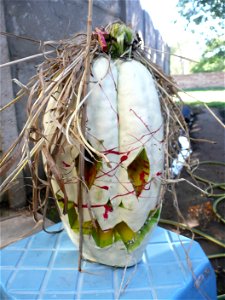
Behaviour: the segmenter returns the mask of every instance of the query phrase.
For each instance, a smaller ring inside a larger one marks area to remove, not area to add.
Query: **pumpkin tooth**
[[[113,241],[113,229],[111,229],[103,231],[98,225],[96,229],[93,228],[92,235],[96,243],[96,245],[100,247],[101,248],[108,247],[106,246],[112,245]]]
[[[135,238],[135,234],[125,222],[120,222],[122,223],[117,224],[115,227],[116,230],[119,234],[121,238],[124,243],[127,243],[131,241]]]

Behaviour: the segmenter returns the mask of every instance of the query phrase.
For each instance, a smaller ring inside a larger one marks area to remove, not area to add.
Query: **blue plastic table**
[[[214,272],[207,258],[198,243],[187,238],[161,228],[157,227],[153,233],[142,260],[136,267],[131,267],[126,270],[119,268],[114,268],[85,261],[83,265],[83,272],[79,273],[77,269],[78,252],[64,231],[59,234],[48,234],[43,231],[13,244],[1,250],[1,299],[117,299],[126,299],[206,299],[216,299],[216,284]],[[49,229],[54,230],[61,228],[62,224],[58,223]],[[121,287],[122,278],[124,279]]]

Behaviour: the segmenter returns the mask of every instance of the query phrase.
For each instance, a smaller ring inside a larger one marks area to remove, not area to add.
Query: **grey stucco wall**
[[[7,31],[22,36],[31,37],[36,40],[46,41],[47,40],[58,40],[66,38],[79,31],[86,31],[87,7],[89,1],[83,0],[4,0],[6,27]],[[95,0],[93,10],[93,28],[100,25],[104,25],[118,18],[123,19],[125,8],[125,1],[109,0],[105,1]],[[8,38],[9,51],[11,60],[17,59],[31,55],[40,52],[38,43],[23,40],[14,38]],[[42,59],[36,59],[28,62],[21,63],[12,67],[12,77],[17,79],[25,85],[29,79],[35,72],[35,67]],[[25,108],[26,102],[25,98],[21,103],[16,104],[16,111],[19,131],[21,131],[26,118]],[[14,83],[13,88],[15,94],[18,90],[18,88]]]
[[[38,41],[57,40],[66,38],[79,31],[86,31],[86,27],[88,0],[0,0],[4,5],[5,25],[6,31],[17,35],[29,37]],[[154,62],[157,62],[168,74],[169,70],[169,56],[161,52],[169,47],[164,44],[158,31],[154,29],[151,19],[148,13],[142,9],[139,0],[94,0],[93,13],[93,28],[103,26],[116,19],[120,19],[133,27],[133,29],[141,33],[146,45],[159,51],[152,50],[148,52]],[[41,52],[39,51],[40,44],[16,38],[8,37],[8,42],[9,56],[10,61],[18,59]],[[11,74],[12,78],[16,78],[25,85],[31,76],[36,72],[36,66],[42,59],[36,59],[30,61],[19,63],[11,67]],[[26,120],[26,98],[15,105],[15,111],[18,129],[20,132]],[[13,83],[14,96],[18,90],[17,86]],[[11,99],[4,99],[5,102]]]
[[[12,141],[18,137],[18,129],[17,125],[16,116],[15,106],[11,105],[7,110],[0,114],[0,156],[7,151],[11,145]],[[18,184],[11,187],[7,194],[0,197],[0,202],[4,202],[6,200],[10,206],[15,208],[17,207],[24,206],[26,202],[25,197],[24,180],[22,175],[17,177],[17,182]],[[7,105],[9,99],[13,99],[13,93],[11,81],[11,76],[10,67],[8,67],[3,70],[0,70],[0,88],[1,96],[0,107]],[[2,37],[0,44],[0,64],[3,64],[4,62],[9,60],[9,56],[6,37]],[[5,20],[3,10],[3,3],[4,2],[0,1],[0,25],[1,31],[5,31]],[[0,185],[3,181],[10,172],[9,168],[5,176],[0,176]]]

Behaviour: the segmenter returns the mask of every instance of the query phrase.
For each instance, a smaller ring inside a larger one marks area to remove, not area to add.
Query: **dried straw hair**
[[[93,157],[99,156],[107,162],[107,158],[91,146],[86,139],[82,126],[83,111],[89,95],[92,91],[86,92],[85,89],[87,72],[90,72],[85,63],[87,55],[89,56],[91,66],[94,59],[100,55],[104,55],[110,59],[110,53],[103,53],[97,36],[93,33],[90,42],[88,54],[86,49],[87,41],[87,34],[83,33],[79,33],[68,39],[59,41],[48,41],[43,43],[43,51],[51,47],[55,53],[46,55],[44,60],[38,67],[36,75],[32,77],[26,87],[22,86],[16,98],[9,104],[13,104],[25,95],[27,96],[27,108],[28,118],[18,138],[3,156],[0,165],[2,175],[11,168],[12,170],[1,186],[1,191],[4,192],[8,189],[27,164],[30,169],[33,186],[33,213],[37,220],[37,213],[48,200],[51,189],[51,179],[53,175],[64,194],[64,212],[66,212],[68,199],[66,192],[62,175],[55,162],[57,155],[60,150],[62,141],[66,138],[67,142],[81,149],[82,147]],[[178,89],[172,78],[164,74],[161,69],[148,58],[148,54],[140,48],[136,40],[128,50],[123,53],[119,59],[134,59],[142,63],[152,73],[160,99],[161,107],[164,119],[165,129],[165,170],[162,181],[163,185],[163,189],[161,195],[161,200],[167,184],[171,184],[171,170],[170,172],[171,161],[177,156],[178,148],[178,137],[182,129],[188,137],[188,132],[181,112],[179,102]],[[46,143],[43,126],[43,117],[51,97],[55,98],[56,104],[53,109],[54,123],[55,130],[52,136],[50,143]],[[48,162],[46,174],[48,179],[44,180],[39,177],[38,168],[41,162],[41,154],[43,154]],[[45,195],[43,200],[40,195],[41,187],[45,186]],[[106,27],[106,31],[110,28],[111,24]],[[178,100],[174,102],[174,96]],[[82,177],[78,179],[82,181]]]

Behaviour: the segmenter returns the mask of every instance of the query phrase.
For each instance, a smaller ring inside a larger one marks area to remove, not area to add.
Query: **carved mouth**
[[[102,230],[96,219],[95,221],[96,227],[94,227],[92,221],[88,221],[83,223],[83,234],[86,235],[92,236],[95,242],[97,247],[103,248],[109,246],[118,241],[122,241],[129,252],[134,251],[141,243],[144,238],[151,230],[155,224],[157,224],[160,214],[160,208],[156,208],[155,210],[150,211],[146,220],[143,226],[135,233],[125,222],[121,222],[113,228],[106,230]],[[75,203],[70,201],[69,200],[68,207],[68,214],[66,215],[71,228],[75,233],[79,234],[79,222],[75,207]],[[64,205],[63,200],[59,199],[58,202],[60,210],[63,211],[63,207]]]

